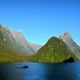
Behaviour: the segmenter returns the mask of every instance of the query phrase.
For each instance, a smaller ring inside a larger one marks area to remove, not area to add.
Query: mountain
[[[43,45],[36,44],[30,44],[30,45],[34,50],[36,53],[42,46]]]
[[[14,31],[9,29],[10,28],[4,27],[1,25],[0,26],[0,63],[6,63],[19,62],[28,61],[28,62],[30,61],[41,62],[54,63],[61,62],[59,63],[64,62],[71,62],[76,60],[77,58],[79,61],[80,57],[80,48],[73,40],[70,34],[71,33],[66,32],[66,33],[63,34],[65,35],[58,37],[60,38],[54,37],[50,38],[46,44],[42,47],[41,45],[33,44],[30,43],[26,40],[21,32]]]
[[[11,30],[6,27],[3,27],[1,24],[0,27],[0,63],[3,62],[12,62],[23,61],[24,59],[27,60],[26,57],[31,55],[35,53],[34,49],[31,47],[25,39],[23,35],[22,34],[22,33],[14,31]]]
[[[62,40],[69,48],[77,58],[78,59],[80,60],[80,48],[72,38],[69,32],[65,32],[61,37],[60,35],[60,40]]]
[[[73,57],[72,52],[70,51],[65,43],[59,39],[55,37],[51,37],[53,38],[50,38],[46,44],[36,53],[38,54],[33,55],[32,60],[32,61],[39,62],[47,62],[51,63],[62,62],[72,57]]]
[[[0,34],[1,40],[0,41],[2,44],[2,41],[4,46],[5,44],[7,48],[9,46],[13,49],[17,51],[25,53],[30,55],[34,53],[35,53],[35,52],[25,39],[23,35],[22,34],[22,33],[14,31],[11,30],[5,27],[1,26],[0,27]],[[6,44],[7,44],[8,45],[6,45]]]
[[[30,46],[27,40],[26,40],[21,32],[18,32],[10,30],[11,33],[16,42],[26,50],[24,51],[30,55],[33,55],[31,54],[35,53],[34,49]]]

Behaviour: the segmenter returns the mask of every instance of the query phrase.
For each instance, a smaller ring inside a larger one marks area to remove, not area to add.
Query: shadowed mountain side
[[[72,58],[74,57],[71,57],[63,61],[65,63],[71,63],[76,61]]]

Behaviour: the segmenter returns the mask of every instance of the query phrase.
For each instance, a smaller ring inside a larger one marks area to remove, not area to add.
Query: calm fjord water
[[[52,64],[48,64],[34,63],[25,63],[11,64],[1,64],[0,67],[0,80],[80,80],[80,63],[78,62],[74,63],[62,64],[54,64],[56,65]],[[25,66],[26,66],[26,65],[30,67],[24,69],[24,68],[21,67]]]

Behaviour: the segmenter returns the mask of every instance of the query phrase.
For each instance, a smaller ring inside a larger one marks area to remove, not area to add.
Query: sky
[[[50,37],[55,36],[59,37],[57,36],[63,35],[64,32],[70,32],[72,36],[74,41],[76,41],[77,44],[80,45],[80,0],[0,0],[0,24],[1,24],[8,27],[13,30],[22,32],[26,39],[27,40],[32,43],[41,44],[39,45],[44,45]]]

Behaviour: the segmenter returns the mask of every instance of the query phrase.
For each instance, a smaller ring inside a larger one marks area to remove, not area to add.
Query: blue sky
[[[74,40],[80,45],[80,1],[78,0],[0,0],[0,24],[7,26],[11,29],[18,31],[21,31],[29,42],[40,44],[42,45],[46,43],[49,38],[53,36],[59,36],[61,35],[66,31],[71,33]]]

